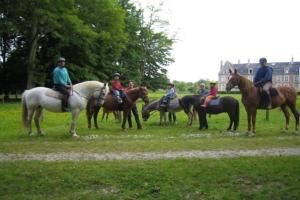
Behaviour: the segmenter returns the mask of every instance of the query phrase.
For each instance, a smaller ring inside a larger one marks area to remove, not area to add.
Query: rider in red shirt
[[[113,77],[114,77],[111,83],[112,83],[112,90],[113,94],[117,97],[118,103],[122,103],[123,102],[121,97],[123,96],[123,87],[120,82],[119,80],[120,76],[120,74],[118,73],[114,73]]]

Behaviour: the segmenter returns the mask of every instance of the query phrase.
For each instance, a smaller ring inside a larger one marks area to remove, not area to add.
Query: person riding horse
[[[253,80],[255,87],[260,88],[267,93],[268,97],[268,107],[266,108],[270,109],[272,108],[272,104],[270,92],[270,88],[272,87],[272,68],[266,65],[267,63],[267,59],[265,58],[260,58],[259,61],[261,67],[258,69],[255,75]]]
[[[210,91],[208,95],[201,97],[201,102],[203,102],[203,104],[201,106],[205,108],[207,107],[209,102],[217,96],[218,90],[216,86],[216,83],[215,82],[211,82],[210,85]]]
[[[174,83],[170,82],[168,84],[168,88],[166,96],[164,96],[160,106],[162,108],[166,108],[170,101],[171,100],[175,98],[176,94],[175,87]]]
[[[54,88],[58,91],[63,95],[62,102],[61,106],[62,112],[66,112],[70,111],[70,108],[68,108],[68,100],[70,95],[70,91],[72,88],[72,83],[69,76],[68,72],[65,66],[65,58],[61,57],[57,60],[57,66],[54,70],[53,72],[53,76]]]
[[[120,80],[120,74],[118,73],[114,73],[113,75],[113,79],[111,83],[112,83],[112,91],[115,97],[116,95],[117,99],[117,100],[119,104],[123,103],[123,102],[122,98],[124,94],[123,93],[124,88],[123,87],[121,84],[119,78]]]

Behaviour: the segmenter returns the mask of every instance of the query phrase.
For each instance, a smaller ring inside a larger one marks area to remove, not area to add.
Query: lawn
[[[1,162],[0,175],[0,199],[272,199],[300,199],[300,156],[287,156],[285,157],[249,157],[214,159],[189,159],[138,161],[106,161],[52,162],[22,161]],[[270,112],[270,121],[265,121],[265,111],[258,111],[257,134],[254,138],[245,136],[246,126],[246,117],[244,107],[240,103],[240,125],[237,133],[229,133],[225,131],[229,122],[228,116],[224,114],[214,115],[208,118],[210,129],[205,131],[198,131],[198,121],[190,127],[186,127],[187,117],[183,112],[177,113],[178,123],[158,126],[159,117],[158,113],[153,114],[148,122],[143,122],[143,130],[130,129],[125,132],[121,130],[121,124],[115,121],[111,115],[108,121],[99,122],[100,129],[88,129],[85,114],[83,111],[79,117],[77,133],[82,137],[73,140],[68,133],[71,118],[69,113],[60,114],[45,112],[42,127],[46,134],[42,137],[34,136],[29,138],[26,131],[21,125],[21,103],[16,103],[0,104],[0,153],[25,153],[94,152],[98,153],[117,152],[157,152],[199,150],[231,150],[300,147],[300,137],[292,132],[294,128],[294,120],[291,115],[290,131],[286,133],[281,132],[284,126],[284,117],[279,109],[275,109]],[[151,99],[158,98],[163,94],[151,93]],[[142,103],[138,102],[139,111]],[[240,95],[232,95],[239,99]],[[300,110],[299,100],[297,109]]]

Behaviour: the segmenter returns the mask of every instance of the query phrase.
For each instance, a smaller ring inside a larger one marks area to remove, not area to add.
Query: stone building
[[[291,62],[268,62],[267,65],[273,68],[273,74],[272,78],[273,86],[276,87],[284,85],[293,87],[298,91],[300,91],[300,62],[294,62],[292,57]],[[251,63],[249,59],[247,63],[240,63],[239,60],[237,64],[233,64],[228,61],[227,61],[223,64],[222,60],[221,63],[219,74],[218,87],[219,91],[225,91],[226,84],[228,80],[229,73],[229,69],[237,69],[238,73],[246,77],[252,81],[255,74],[257,70],[260,66],[259,63]]]

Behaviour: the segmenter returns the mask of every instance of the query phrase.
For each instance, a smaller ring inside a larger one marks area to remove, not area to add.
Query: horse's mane
[[[253,83],[247,78],[239,74],[236,74],[237,77],[238,75],[238,77],[242,83],[244,88],[249,88],[254,87]]]

